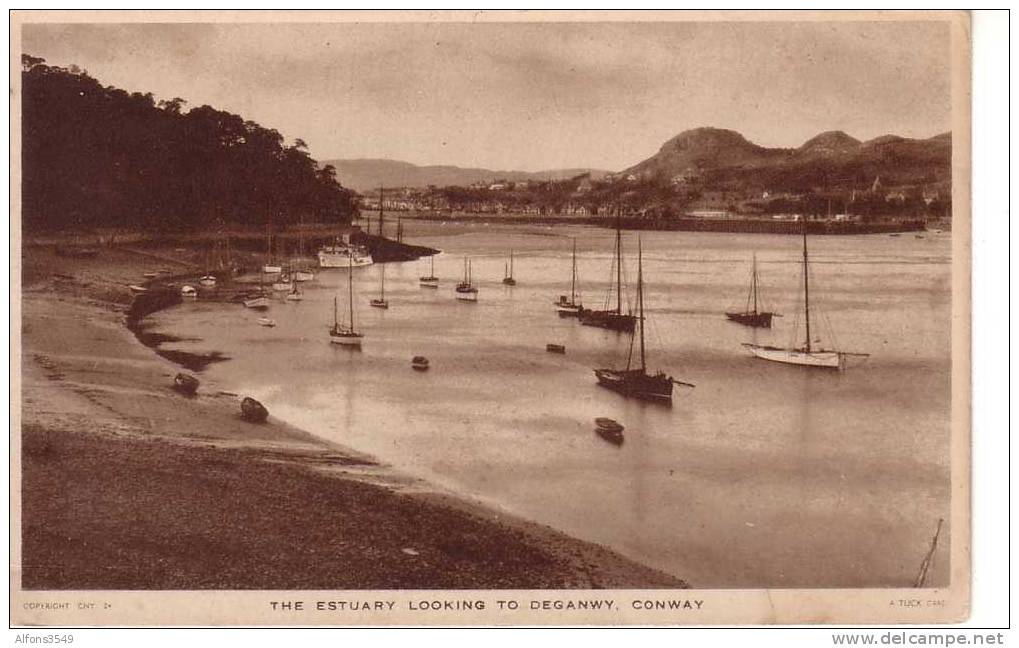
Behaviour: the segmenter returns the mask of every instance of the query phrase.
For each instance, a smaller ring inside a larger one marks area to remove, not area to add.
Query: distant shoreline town
[[[756,232],[802,231],[804,221],[816,233],[908,231],[928,227],[951,228],[951,134],[918,140],[886,135],[863,143],[839,131],[820,134],[797,149],[768,149],[751,143],[734,131],[701,127],[681,133],[665,144],[655,156],[619,173],[586,170],[564,178],[565,171],[550,171],[544,179],[508,173],[479,178],[486,170],[449,167],[422,167],[380,160],[333,161],[342,176],[355,180],[361,213],[383,211],[405,213],[427,220],[494,220],[512,222],[601,224],[618,218],[626,228]],[[472,179],[471,183],[438,185],[430,180],[451,182]]]

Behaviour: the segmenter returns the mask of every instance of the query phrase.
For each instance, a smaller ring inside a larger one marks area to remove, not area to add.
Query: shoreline
[[[684,588],[684,581],[543,525],[525,520],[411,477],[358,451],[333,444],[273,418],[259,426],[240,420],[237,395],[200,389],[197,398],[186,398],[171,390],[176,365],[144,343],[144,316],[135,318],[142,335],[125,327],[133,302],[127,284],[155,266],[168,263],[112,247],[89,259],[57,258],[48,248],[24,248],[22,287],[22,535],[20,575],[23,589],[324,589]]]
[[[622,217],[618,224],[623,231],[665,231],[801,235],[805,226],[801,221],[742,218],[720,219],[692,218],[693,217],[650,219],[635,217]],[[585,225],[613,229],[617,226],[615,217],[595,216],[559,216],[507,215],[487,213],[456,213],[436,214],[416,212],[406,217],[408,221],[505,224],[516,225]],[[844,236],[849,235],[894,234],[926,231],[927,223],[922,219],[902,219],[902,220],[865,223],[850,221],[806,221],[807,234],[814,235]]]

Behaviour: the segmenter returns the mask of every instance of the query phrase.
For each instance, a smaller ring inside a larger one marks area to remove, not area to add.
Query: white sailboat
[[[360,348],[363,337],[363,334],[356,331],[354,327],[354,304],[352,286],[352,270],[353,266],[352,264],[347,267],[350,271],[348,274],[349,314],[350,319],[349,326],[344,326],[339,323],[338,316],[337,298],[334,295],[334,323],[330,331],[330,342],[336,344],[344,346]]]
[[[809,269],[806,230],[804,225],[803,234],[803,278],[805,329],[805,337],[803,347],[779,347],[746,343],[742,344],[755,356],[762,359],[788,364],[840,370],[845,368],[846,358],[851,356],[866,357],[870,354],[853,353],[817,347],[812,341],[810,311],[809,288]]]
[[[282,272],[282,266],[278,264],[273,260],[272,251],[272,235],[267,230],[267,246],[266,261],[263,266],[262,271],[267,274],[278,274]]]

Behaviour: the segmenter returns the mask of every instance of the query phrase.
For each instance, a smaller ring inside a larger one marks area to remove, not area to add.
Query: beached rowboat
[[[268,416],[268,411],[260,402],[250,397],[245,397],[241,403],[241,415],[243,419],[250,422],[259,423],[265,422]]]

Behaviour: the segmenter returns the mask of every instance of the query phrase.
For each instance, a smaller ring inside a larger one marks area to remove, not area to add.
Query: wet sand
[[[274,419],[257,426],[239,418],[239,396],[204,387],[191,399],[172,391],[172,378],[181,368],[147,348],[123,326],[133,296],[127,285],[143,282],[143,273],[163,269],[179,272],[192,268],[172,250],[136,252],[112,247],[93,258],[57,257],[51,247],[26,247],[23,253],[22,295],[21,580],[23,589],[299,589],[446,588],[685,588],[683,580],[638,564],[600,546],[571,538],[549,527],[522,520],[406,476],[364,454],[329,443]]]

